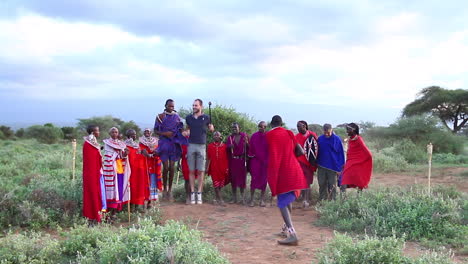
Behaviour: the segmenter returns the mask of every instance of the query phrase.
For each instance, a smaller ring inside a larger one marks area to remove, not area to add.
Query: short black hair
[[[198,101],[202,107],[203,105],[203,101],[202,100],[197,98],[198,99],[193,100],[196,101]]]
[[[172,99],[167,99],[165,103],[165,106],[169,105],[167,104],[170,103],[172,102],[173,104],[174,100]]]
[[[274,115],[276,116],[273,116],[271,121],[271,125],[276,127],[281,126],[283,122],[282,123],[282,118],[278,115]]]
[[[359,126],[355,123],[350,123],[345,126],[349,127],[354,130],[357,135],[359,135]]]
[[[89,135],[93,133],[94,131],[98,126],[96,125],[90,124],[92,125],[88,125],[86,130],[88,134]]]
[[[136,135],[136,131],[133,129],[128,129],[126,132],[126,136],[129,137],[132,132],[135,132]]]
[[[300,123],[301,123],[305,125],[306,129],[308,129],[308,123],[306,121],[302,120],[297,122]]]
[[[240,127],[239,123],[237,122],[233,122],[231,126],[236,126]]]

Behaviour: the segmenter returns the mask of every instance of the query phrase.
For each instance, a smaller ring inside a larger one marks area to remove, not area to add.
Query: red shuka
[[[102,163],[102,159],[100,151],[98,148],[85,141],[83,147],[83,216],[91,220],[96,220],[99,222],[101,221],[101,217],[100,212],[102,208],[101,193],[101,183],[100,183]]]
[[[299,163],[294,153],[294,149],[297,142],[292,131],[285,129],[281,127],[277,127],[267,132],[268,156],[268,167],[267,172],[269,185],[273,196],[293,191],[296,192],[307,188],[307,183]]]
[[[303,168],[303,172],[308,184],[312,184],[314,172],[317,170],[317,166],[312,166],[308,160],[307,159],[306,154],[305,154],[298,157],[297,158],[301,165],[301,168]],[[304,135],[300,133],[296,134],[295,138],[298,144],[304,148],[305,143],[306,141],[309,137],[311,134],[317,141],[317,136],[314,132],[307,130],[306,134]]]
[[[367,188],[371,178],[373,164],[372,163],[372,155],[370,151],[365,144],[361,136],[357,135],[354,139],[350,139],[348,145],[347,157],[343,173],[342,180],[342,185],[348,185],[348,187],[353,188],[357,187],[361,189]]]
[[[209,168],[207,173],[212,177],[213,184],[215,188],[223,187],[229,183],[229,168],[227,147],[225,143],[220,142],[220,143],[213,142],[208,145],[207,150],[207,159],[210,160]]]
[[[149,195],[149,180],[148,175],[146,171],[146,159],[143,155],[139,153],[139,148],[137,148],[127,145],[128,150],[129,149],[128,159],[131,168],[130,183],[131,196],[130,203],[138,205],[144,205],[144,202]]]
[[[149,181],[149,175],[152,174],[156,174],[157,180],[158,178],[157,186],[158,190],[162,191],[163,186],[162,185],[162,167],[160,158],[156,154],[154,150],[152,151],[149,147],[145,145],[140,142],[139,146],[142,151],[145,150],[149,154],[153,154],[156,156],[150,157],[144,157],[145,161],[145,166],[146,174],[148,178],[148,183]],[[148,196],[145,198],[148,199],[149,197],[149,190],[148,192]]]

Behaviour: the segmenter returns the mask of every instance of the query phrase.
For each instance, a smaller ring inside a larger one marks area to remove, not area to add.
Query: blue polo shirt
[[[210,118],[209,116],[204,114],[196,118],[191,114],[186,117],[186,123],[190,128],[190,130],[189,143],[196,144],[206,144],[206,138],[208,127],[210,123]]]

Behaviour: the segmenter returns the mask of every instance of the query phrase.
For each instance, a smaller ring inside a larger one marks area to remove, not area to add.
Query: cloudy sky
[[[324,0],[258,1],[228,0],[223,1],[85,0],[66,1],[60,0],[0,0],[0,123],[10,124],[55,122],[72,124],[79,118],[109,114],[128,120],[132,119],[141,124],[151,124],[167,98],[176,99],[176,107],[190,107],[194,97],[233,107],[252,116],[257,120],[270,119],[272,115],[280,113],[291,127],[301,118],[313,123],[339,123],[363,120],[385,125],[394,121],[399,115],[403,106],[412,101],[419,90],[434,84],[451,89],[468,87],[468,4],[464,1],[441,2],[437,0],[413,1]]]

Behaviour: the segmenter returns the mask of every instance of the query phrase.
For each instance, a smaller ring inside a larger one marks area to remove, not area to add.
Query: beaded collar
[[[129,138],[125,140],[125,144],[130,147],[134,148],[138,148],[139,147],[138,143],[133,140],[133,138]]]
[[[152,150],[154,150],[158,145],[158,138],[152,137],[147,137],[143,136],[139,138],[140,143],[146,146]]]
[[[109,139],[104,139],[103,142],[107,145],[115,149],[124,150],[126,147],[125,143],[122,141],[118,139],[107,138]]]
[[[83,139],[94,147],[98,149],[100,149],[100,144],[98,142],[96,138],[93,134],[91,134],[89,135],[84,137]]]

